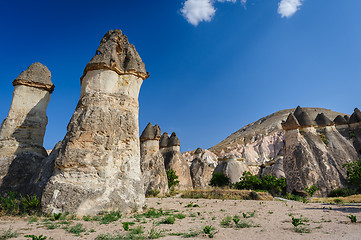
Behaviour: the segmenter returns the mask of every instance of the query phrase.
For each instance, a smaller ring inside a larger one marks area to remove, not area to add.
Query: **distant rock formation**
[[[198,148],[198,149],[194,151],[194,158],[192,162],[191,161],[190,171],[194,190],[195,189],[202,189],[209,188],[210,181],[212,177],[212,174],[214,170],[214,167],[208,161],[207,157],[205,157],[206,152],[200,148]]]
[[[183,152],[182,154],[184,158],[187,162],[189,166],[193,163],[192,162],[195,158],[199,158],[203,161],[207,163],[210,167],[215,168],[218,164],[218,159],[217,155],[210,151],[206,149],[197,148],[196,150],[192,151]]]
[[[244,161],[244,159],[242,160],[238,158],[234,155],[227,155],[221,159],[218,165],[215,169],[213,173],[222,173],[229,178],[232,184],[239,182],[243,174],[243,172],[248,171],[250,170],[247,165]]]
[[[175,189],[182,190],[191,190],[193,187],[190,172],[189,166],[183,157],[180,151],[180,141],[174,132],[168,138],[168,133],[165,132],[161,137],[159,144],[161,153],[163,154],[166,171],[167,170],[173,169],[178,177],[179,184]]]
[[[48,121],[46,114],[47,107],[50,100],[50,94],[54,91],[54,86],[51,80],[51,74],[47,67],[38,62],[29,66],[27,70],[22,72],[13,82],[14,88],[12,103],[7,117],[2,123],[0,131],[0,192],[14,191],[24,194],[41,194],[34,184],[34,176],[39,169],[44,158],[49,156],[43,146],[43,141]]]
[[[57,155],[54,157],[55,165],[53,174],[46,185],[42,196],[42,207],[44,211],[49,213],[66,212],[71,212],[80,216],[87,215],[94,215],[100,212],[118,210],[127,212],[139,209],[143,206],[145,200],[144,195],[144,186],[141,175],[140,164],[140,153],[138,115],[139,108],[138,99],[139,90],[143,81],[148,75],[141,59],[134,46],[129,43],[127,37],[119,30],[110,30],[102,39],[94,57],[85,68],[81,81],[81,95],[74,114],[68,126],[66,135],[60,144]]]
[[[314,122],[302,108],[298,107],[294,113],[290,113],[286,121],[282,125],[285,131],[285,140],[283,165],[284,171],[287,181],[287,190],[290,192],[302,192],[306,186],[315,185],[319,188],[322,195],[326,195],[333,189],[343,186],[346,176],[346,170],[341,166],[345,163],[358,160],[358,154],[352,142],[347,136],[349,131],[342,128],[338,128],[337,124],[345,125],[344,118],[338,115],[333,122],[322,113],[318,114]],[[360,127],[355,125],[355,131],[358,131]],[[300,126],[296,126],[298,120]],[[296,116],[296,122],[293,116]],[[349,122],[352,122],[351,117]]]
[[[164,159],[162,155],[159,150],[159,142],[161,135],[161,131],[158,125],[153,126],[150,122],[146,127],[142,133],[140,137],[140,158],[141,168],[144,184],[145,194],[149,195],[153,189],[153,191],[159,191],[159,195],[166,195],[169,191],[168,186],[168,182],[164,164]]]

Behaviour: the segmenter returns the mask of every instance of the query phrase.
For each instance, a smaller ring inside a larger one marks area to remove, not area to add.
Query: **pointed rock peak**
[[[318,114],[315,120],[317,124],[317,125],[321,127],[334,125],[334,124],[328,117],[323,114],[325,113],[321,113],[319,114]]]
[[[315,126],[315,122],[312,120],[311,119],[307,113],[303,111],[297,119],[301,127],[306,127]]]
[[[348,115],[344,115],[345,120],[348,122],[350,118]]]
[[[159,145],[161,149],[162,148],[163,148],[168,146],[169,140],[168,133],[166,132],[164,132],[160,139]]]
[[[153,125],[149,122],[145,129],[143,131],[140,137],[141,142],[154,139],[154,129]]]
[[[357,107],[356,109],[355,107],[354,112],[349,119],[349,123],[351,124],[354,123],[361,122],[361,113],[359,109]]]
[[[343,116],[339,115],[334,119],[333,123],[334,121],[335,125],[346,125],[348,122]]]
[[[51,73],[46,66],[38,62],[32,64],[16,78],[13,82],[13,86],[20,85],[24,85],[39,88],[46,90],[50,92],[53,92],[55,86],[54,85],[51,81]]]
[[[286,121],[282,123],[282,126],[284,130],[291,130],[299,128],[300,126],[297,119],[296,118],[293,113],[290,113],[288,116]]]
[[[85,68],[83,75],[81,79],[85,76],[88,71],[104,69],[108,70],[112,70],[116,72],[120,75],[128,74],[132,74],[136,76],[141,77],[143,80],[149,77],[149,73],[146,72],[144,63],[133,45],[129,43],[128,38],[123,34],[121,30],[117,29],[115,30],[111,30],[106,33],[102,39],[94,57],[90,61]]]
[[[171,136],[169,140],[168,146],[180,146],[180,141],[176,135],[174,131],[171,135]]]
[[[304,110],[299,106],[297,106],[296,111],[295,109],[294,115],[297,119],[298,118]]]
[[[161,138],[161,130],[158,124],[157,124],[152,128],[154,128],[155,134],[155,139],[158,140]]]
[[[199,154],[202,153],[202,148],[198,148],[195,150],[195,154]]]

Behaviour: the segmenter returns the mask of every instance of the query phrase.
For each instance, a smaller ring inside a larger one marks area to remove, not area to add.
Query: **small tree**
[[[316,187],[318,186],[312,185],[309,187],[307,187],[306,185],[305,190],[310,197],[312,198],[312,197],[317,190],[320,190]]]
[[[217,172],[215,173],[214,173],[211,180],[210,181],[210,185],[212,186],[216,186],[221,187],[230,185],[230,180],[227,176],[222,173],[218,172]]]
[[[167,177],[168,181],[168,186],[170,189],[174,189],[175,186],[179,184],[180,181],[178,179],[177,181],[178,177],[179,176],[177,176],[175,171],[172,169],[168,169],[170,170],[166,170]]]
[[[353,162],[344,164],[343,167],[346,167],[347,171],[347,184],[354,188],[356,188],[359,192],[361,189],[361,160]]]

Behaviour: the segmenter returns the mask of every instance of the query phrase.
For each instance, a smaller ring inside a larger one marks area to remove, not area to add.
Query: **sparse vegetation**
[[[80,236],[81,233],[86,231],[86,227],[85,229],[81,223],[77,223],[76,225],[64,228],[68,231],[68,232],[73,234],[77,236]]]
[[[179,183],[178,176],[177,176],[175,171],[172,169],[168,169],[170,170],[166,170],[167,177],[168,181],[168,185],[169,189],[173,189],[174,191],[174,187],[178,185]]]
[[[328,197],[345,197],[357,194],[357,191],[355,189],[344,187],[346,188],[338,188],[331,191],[328,195]]]
[[[136,224],[133,222],[123,222],[122,224],[123,228],[125,231],[129,231],[129,226]]]
[[[319,133],[321,134],[319,135],[323,143],[325,143],[327,145],[329,143],[326,137],[323,133]]]
[[[312,185],[309,187],[307,187],[306,185],[305,190],[310,197],[312,198],[312,196],[313,196],[315,192],[319,190],[320,189],[316,187],[318,186]]]
[[[213,174],[211,179],[210,181],[210,185],[216,187],[220,187],[229,186],[230,184],[231,183],[229,178],[225,175],[222,173],[218,172]]]
[[[226,217],[222,219],[220,223],[222,227],[230,227],[232,222],[232,217],[230,216],[226,216]]]
[[[11,227],[9,229],[5,230],[0,230],[0,240],[4,240],[12,238],[15,238],[19,236],[17,235],[19,235],[17,231],[13,231]]]
[[[116,221],[122,217],[122,214],[121,213],[117,211],[113,211],[113,212],[106,213],[102,216],[100,220],[100,224],[108,224],[112,222]]]
[[[167,217],[159,222],[161,224],[174,224],[175,220],[175,217],[171,216]]]
[[[148,191],[147,196],[151,196],[156,197],[160,192],[160,191],[156,189],[152,189]]]
[[[45,236],[41,235],[37,236],[33,235],[26,235],[23,237],[31,238],[33,240],[45,240],[48,238]]]
[[[214,236],[214,234],[215,228],[211,226],[209,226],[208,225],[203,228],[203,233],[208,235],[209,238],[213,238]]]
[[[343,167],[346,168],[347,172],[347,183],[350,187],[355,189],[356,191],[360,193],[361,191],[361,160],[360,160],[353,162],[344,164]]]
[[[356,223],[357,221],[357,219],[355,215],[350,214],[349,216],[346,216],[350,219],[351,223]]]
[[[30,195],[23,196],[14,192],[11,191],[0,197],[0,214],[1,212],[8,215],[12,215],[33,214],[37,212],[38,212],[40,204],[40,200],[36,195],[28,196]]]

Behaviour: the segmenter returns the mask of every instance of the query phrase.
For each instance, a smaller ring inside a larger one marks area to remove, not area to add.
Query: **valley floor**
[[[213,235],[215,239],[294,239],[361,239],[361,205],[333,205],[318,203],[310,203],[274,201],[234,200],[163,198],[148,198],[146,202],[147,206],[145,213],[151,209],[160,209],[164,211],[152,211],[147,214],[133,214],[123,215],[119,220],[102,225],[99,221],[89,219],[81,220],[72,219],[52,221],[46,218],[22,217],[15,217],[1,216],[0,221],[0,240],[5,231],[18,233],[18,237],[11,239],[30,239],[23,236],[28,234],[38,236],[43,235],[56,240],[81,239],[146,239],[150,237],[155,238],[164,235],[159,239],[186,239],[206,239]],[[300,233],[295,231],[292,221],[292,216],[305,224],[297,227]],[[349,218],[350,214],[354,215],[359,222],[352,224]],[[124,231],[123,222],[130,222],[129,227],[130,231]],[[165,224],[170,223],[175,219],[174,224]],[[71,228],[77,225],[79,228]],[[205,234],[203,230],[211,234]]]

